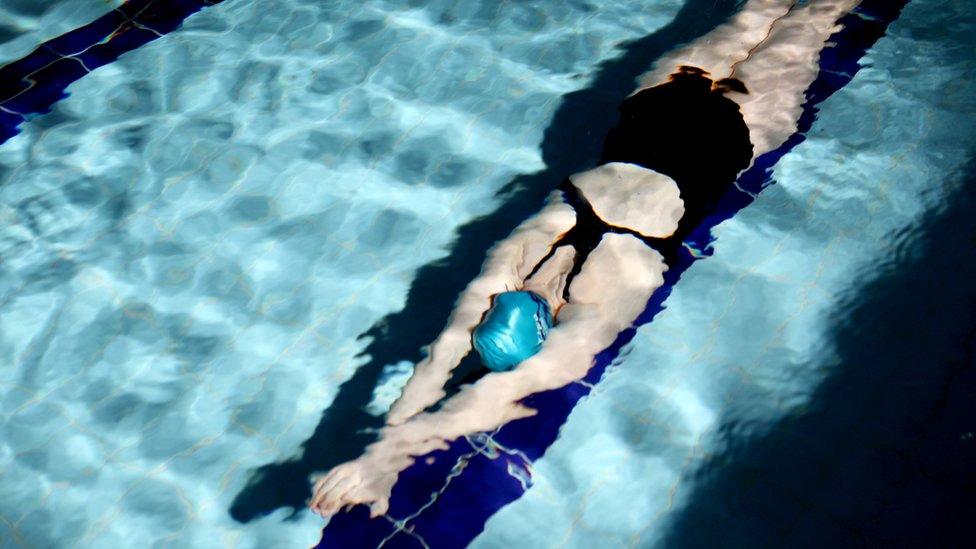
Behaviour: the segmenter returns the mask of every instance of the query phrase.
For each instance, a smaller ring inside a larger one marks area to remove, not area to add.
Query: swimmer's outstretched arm
[[[584,377],[592,365],[594,356],[613,342],[620,332],[629,327],[640,313],[653,292],[663,284],[663,273],[667,268],[661,255],[631,235],[606,234],[570,285],[571,298],[560,313],[560,321],[552,330],[541,351],[511,371],[491,374],[464,388],[435,413],[420,413],[401,425],[384,427],[379,440],[368,448],[362,457],[339,466],[317,480],[309,507],[325,517],[346,506],[362,503],[370,505],[371,517],[386,513],[391,491],[401,471],[410,466],[417,457],[447,446],[448,442],[474,432],[491,431],[513,420],[533,415],[536,411],[519,404],[520,400],[535,393],[560,387]]]
[[[387,417],[387,423],[391,425],[400,424],[437,402],[445,395],[444,386],[453,370],[472,347],[472,333],[491,305],[491,297],[499,293],[522,288],[528,275],[538,262],[544,258],[558,238],[571,229],[575,222],[575,211],[562,200],[562,193],[557,191],[550,194],[546,205],[540,212],[517,227],[509,237],[495,245],[491,250],[479,276],[469,284],[460,297],[446,327],[429,348],[427,357],[417,364],[399,399],[394,403]]]

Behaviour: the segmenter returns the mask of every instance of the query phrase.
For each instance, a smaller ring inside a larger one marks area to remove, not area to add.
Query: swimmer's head
[[[509,370],[539,351],[553,323],[553,319],[549,306],[543,298],[532,292],[524,291],[503,292],[495,296],[493,304],[482,323],[475,329],[473,336],[474,345],[486,367],[494,371],[504,371]]]

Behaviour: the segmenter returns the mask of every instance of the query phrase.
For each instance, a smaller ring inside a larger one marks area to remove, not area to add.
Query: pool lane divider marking
[[[205,8],[219,3],[224,0],[131,0],[90,23],[46,42],[24,57],[0,68],[0,145],[18,133],[19,126],[34,116],[48,112],[53,104],[68,96],[64,91],[71,84],[97,68],[113,62],[122,55],[165,35],[178,28],[187,17]]]
[[[538,415],[509,423],[494,433],[468,436],[454,441],[447,450],[437,451],[423,457],[401,474],[392,494],[390,509],[386,517],[370,520],[367,507],[361,505],[332,517],[323,532],[318,548],[377,547],[382,544],[384,548],[427,547],[429,538],[435,547],[465,547],[483,530],[485,523],[498,510],[522,496],[532,477],[531,462],[540,458],[557,437],[559,430],[578,401],[588,394],[636,333],[636,327],[622,333],[611,347],[600,353],[586,378],[563,388],[530,396],[524,402],[539,411]],[[665,274],[665,283],[653,296],[634,326],[647,324],[665,307],[664,303],[682,273],[696,261],[711,255],[712,229],[753,202],[762,190],[773,183],[772,169],[778,160],[803,141],[816,119],[817,105],[851,81],[862,67],[859,62],[869,48],[884,35],[889,24],[896,19],[908,0],[865,0],[850,14],[841,19],[842,28],[830,38],[820,57],[820,72],[806,92],[806,100],[794,134],[781,147],[757,158],[752,167],[738,177],[736,186],[724,195],[717,208],[685,241],[685,251]]]

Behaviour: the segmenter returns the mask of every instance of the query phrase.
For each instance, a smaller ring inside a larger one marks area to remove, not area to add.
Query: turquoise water
[[[611,5],[471,2],[302,2],[230,0],[189,18],[183,28],[72,84],[71,96],[0,147],[0,443],[0,545],[307,547],[319,538],[321,519],[284,508],[242,523],[228,512],[258,467],[297,456],[342,385],[371,358],[363,355],[383,317],[401,310],[417,271],[459,246],[458,228],[498,209],[516,176],[542,171],[544,132],[564,95],[590,86],[601,63],[619,56],[621,44],[667,26],[681,2],[622,2]],[[751,206],[717,229],[716,254],[687,271],[659,318],[641,329],[598,389],[575,410],[549,453],[535,464],[532,489],[492,518],[474,546],[575,547],[648,546],[667,542],[685,509],[696,509],[699,469],[733,444],[811,406],[816,391],[840,364],[835,332],[847,298],[912,246],[912,229],[942,207],[964,182],[976,125],[973,9],[964,3],[913,1],[864,60],[871,65],[823,105],[809,139],[778,163],[771,187]],[[14,59],[44,40],[90,20],[110,5],[105,2],[61,2],[39,17],[16,19],[25,31],[0,46],[0,61]],[[409,371],[409,360],[387,363],[365,410],[380,417]],[[599,139],[578,128],[579,140]]]

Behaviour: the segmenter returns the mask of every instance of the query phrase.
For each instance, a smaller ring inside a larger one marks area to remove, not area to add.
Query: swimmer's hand
[[[449,446],[443,438],[429,435],[422,429],[408,427],[385,428],[380,440],[369,446],[361,457],[337,466],[325,474],[313,477],[313,494],[307,505],[313,512],[325,518],[335,514],[340,510],[360,504],[369,506],[371,519],[383,515],[388,511],[391,493],[400,472],[412,465],[417,455],[423,455],[436,450],[446,450]]]
[[[397,471],[383,471],[364,456],[358,459],[341,465],[333,469],[329,473],[316,477],[312,497],[308,503],[309,508],[315,513],[325,518],[335,514],[342,508],[348,509],[357,504],[365,504],[369,506],[371,519],[380,516],[387,512],[390,493],[398,477]]]

